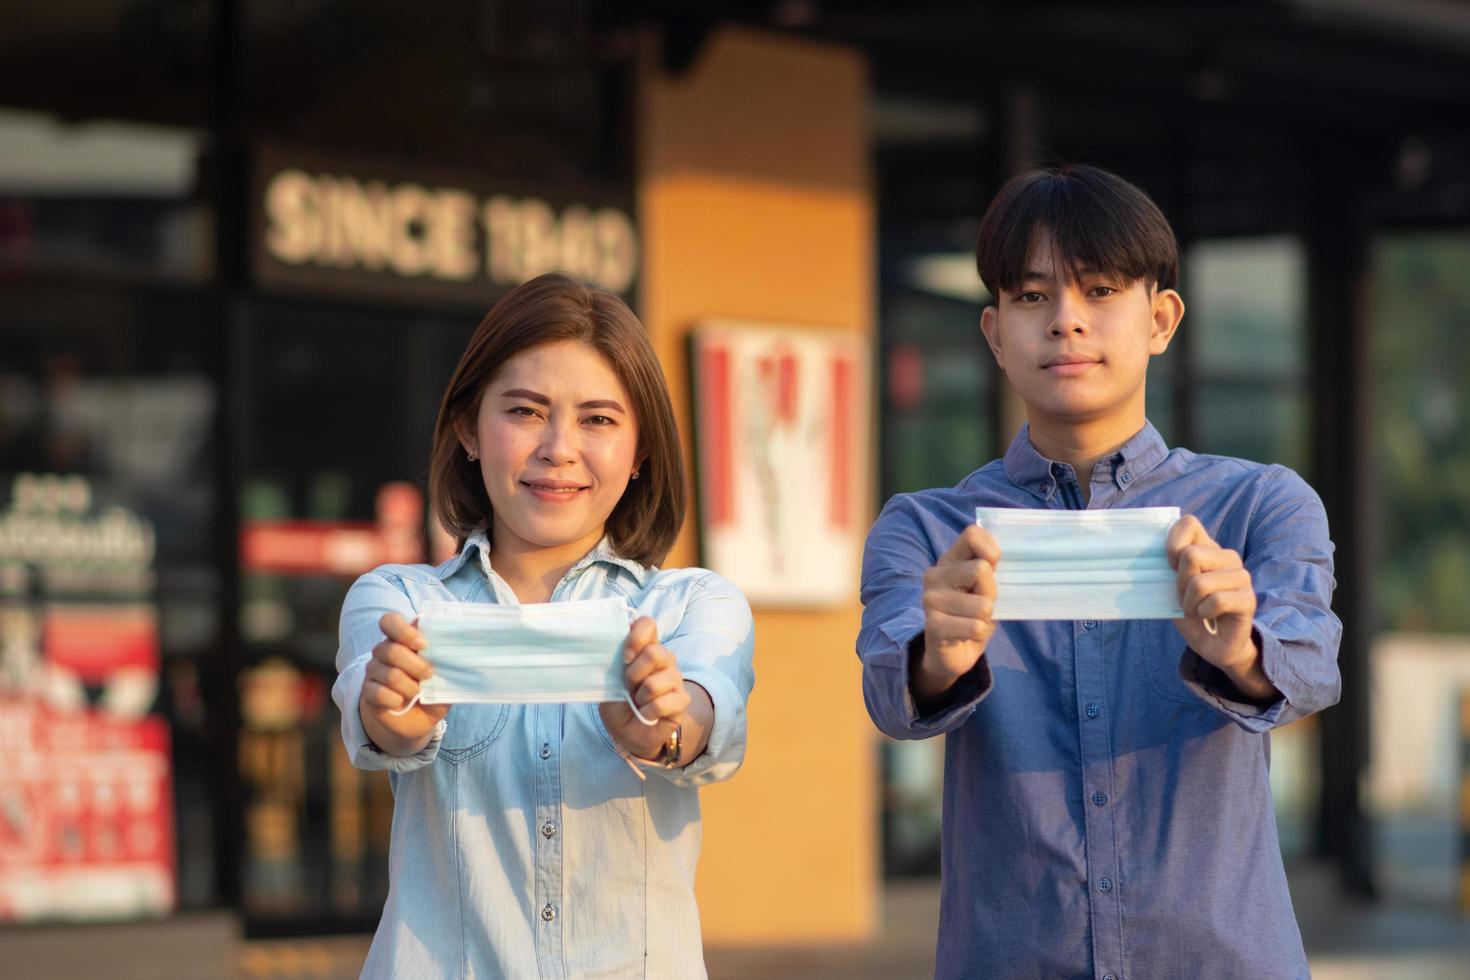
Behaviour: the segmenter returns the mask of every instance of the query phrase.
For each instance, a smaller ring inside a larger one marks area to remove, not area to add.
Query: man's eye
[[[1100,285],[1094,287],[1092,291],[1096,296],[1103,297],[1108,296],[1117,292],[1116,288],[1109,286]]]
[[[1041,302],[1044,298],[1043,294],[1034,291],[1018,294],[1017,301],[1023,303],[1034,303]]]

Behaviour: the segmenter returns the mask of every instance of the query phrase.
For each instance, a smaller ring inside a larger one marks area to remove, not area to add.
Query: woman
[[[666,383],[642,326],[616,296],[552,273],[518,287],[491,310],[471,339],[444,395],[434,433],[429,490],[435,515],[458,541],[458,556],[439,566],[383,566],[357,580],[343,604],[334,698],[342,712],[342,735],[355,766],[389,770],[395,795],[388,900],[364,970],[366,977],[505,976],[639,976],[685,978],[705,975],[692,881],[700,843],[698,786],[732,777],[745,753],[745,702],[753,684],[753,626],[748,604],[732,584],[704,569],[657,570],[684,520],[685,494],[680,448]],[[621,596],[635,612],[624,648],[628,691],[646,725],[625,701],[596,704],[422,704],[418,685],[432,674],[434,652],[413,623],[425,601],[518,604]]]

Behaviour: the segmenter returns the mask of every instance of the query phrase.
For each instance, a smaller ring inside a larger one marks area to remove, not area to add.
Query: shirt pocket
[[[1150,686],[1155,695],[1165,700],[1198,708],[1207,711],[1209,706],[1192,690],[1186,686],[1179,672],[1180,665],[1185,649],[1182,645],[1182,638],[1176,643],[1167,642],[1163,637],[1154,637],[1145,645],[1148,651],[1147,674]]]
[[[451,707],[446,717],[446,730],[440,745],[438,757],[448,762],[456,764],[470,760],[482,753],[499,738],[505,727],[509,712],[509,704],[477,704],[461,703]]]

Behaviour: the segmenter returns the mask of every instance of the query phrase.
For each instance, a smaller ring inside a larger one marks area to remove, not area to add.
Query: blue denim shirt
[[[1023,429],[1006,454],[953,487],[895,496],[885,507],[867,541],[862,576],[863,622],[858,641],[868,710],[878,727],[893,738],[912,739],[947,734],[944,776],[941,907],[936,965],[937,977],[1250,978],[1305,977],[1308,969],[1285,880],[1268,783],[1269,730],[1336,703],[1341,686],[1336,661],[1341,625],[1331,611],[1332,547],[1319,497],[1290,469],[1167,448],[1154,427],[1148,425],[1090,473],[1090,509],[1172,505],[1197,516],[1216,541],[1241,553],[1258,596],[1255,624],[1266,674],[1282,696],[1268,706],[1244,702],[1223,674],[1197,657],[1170,621],[1003,622],[948,704],[926,717],[917,713],[908,682],[910,657],[923,648],[922,576],[983,506],[1080,509],[1080,487],[1071,467],[1042,458]]]
[[[423,600],[517,603],[507,583],[493,571],[485,536],[472,535],[458,556],[438,567],[386,565],[363,576],[349,590],[342,612],[334,699],[341,710],[343,741],[357,768],[389,770],[396,803],[391,834],[389,896],[362,975],[373,978],[506,977],[701,977],[705,975],[693,883],[701,836],[697,786],[731,777],[742,763],[746,741],[745,704],[753,685],[753,618],[737,588],[714,573],[698,568],[659,571],[619,557],[604,542],[572,567],[554,590],[551,601],[618,596],[657,622],[660,641],[676,655],[682,674],[709,692],[715,718],[705,752],[680,770],[646,767],[647,781],[640,781],[615,749],[595,704],[455,705],[440,723],[427,747],[411,757],[393,757],[373,747],[360,720],[358,703],[371,648],[383,638],[378,620],[392,610],[412,620]]]

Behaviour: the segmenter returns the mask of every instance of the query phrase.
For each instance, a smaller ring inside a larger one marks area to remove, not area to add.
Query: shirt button
[[[1109,878],[1104,877],[1098,880],[1097,885],[1098,890],[1103,893],[1109,893],[1113,888],[1114,882]],[[543,918],[545,914],[543,911]]]
[[[541,759],[549,759],[551,754],[551,750],[548,743],[543,743],[539,753]]]
[[[1086,630],[1092,630],[1096,628],[1099,623],[1095,620],[1084,620],[1083,625]]]
[[[1099,705],[1095,703],[1090,703],[1085,706],[1085,713],[1088,718],[1097,718],[1101,713],[1101,709]]]
[[[1113,974],[1105,974],[1102,980],[1116,980],[1116,978]]]
[[[1045,497],[1048,491],[1048,484],[1044,483],[1037,484],[1037,492]]]
[[[556,912],[553,906],[549,903],[543,907],[540,914],[543,921],[550,922],[556,917]]]
[[[1106,804],[1108,798],[1103,792],[1095,792],[1092,797],[1092,801],[1095,805],[1100,807]]]
[[[555,823],[551,821],[547,821],[542,826],[541,831],[544,837],[549,839],[556,835],[556,827]]]
[[[1120,476],[1120,481],[1125,485],[1131,482],[1132,477],[1130,472],[1124,471]]]

